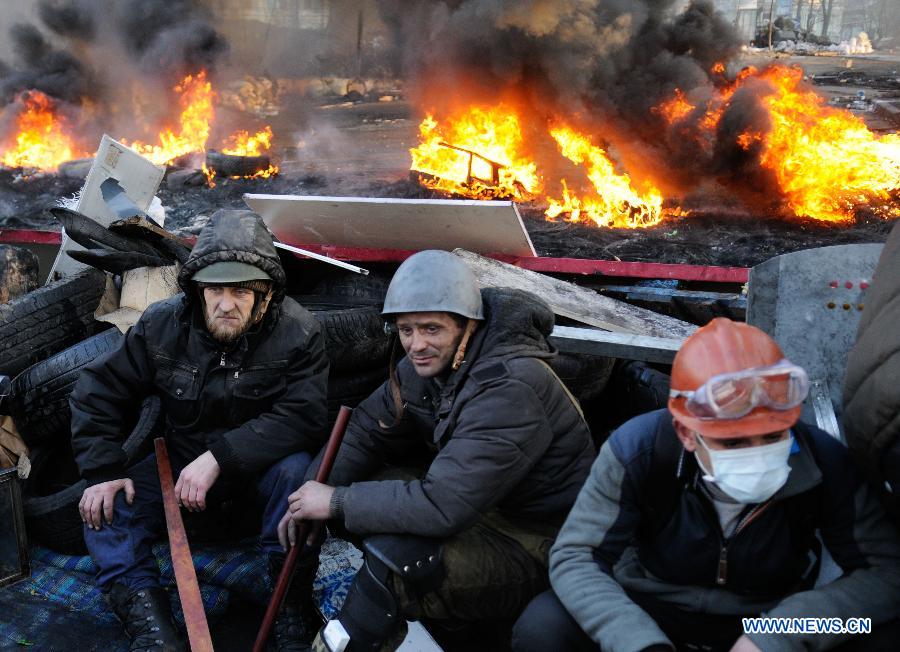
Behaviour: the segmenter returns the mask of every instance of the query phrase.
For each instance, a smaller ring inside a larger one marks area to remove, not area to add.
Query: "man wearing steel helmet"
[[[857,475],[843,445],[822,431],[797,421],[809,386],[805,371],[786,360],[774,340],[755,327],[718,318],[687,339],[673,362],[669,408],[643,415],[621,426],[604,445],[551,553],[551,590],[535,599],[516,624],[513,647],[516,652],[560,649],[614,652],[682,649],[738,652],[796,650],[872,650],[896,648],[900,610],[900,548],[898,537],[866,483]],[[802,633],[744,633],[742,617],[871,617],[873,635],[857,637]],[[821,548],[818,534],[844,574],[831,583],[816,586]]]
[[[427,619],[434,623],[513,618],[547,584],[546,554],[590,466],[595,451],[578,406],[546,363],[554,354],[547,340],[553,325],[553,313],[540,298],[515,289],[479,289],[472,273],[458,257],[443,251],[422,251],[405,261],[391,280],[382,313],[396,326],[406,357],[392,368],[391,378],[355,410],[331,474],[331,487],[309,481],[292,496],[280,529],[284,539],[292,539],[296,522],[305,519],[334,519],[362,544],[366,556],[337,621],[349,636],[351,650],[373,650],[394,635],[405,619]],[[417,475],[384,468],[416,465],[423,470]],[[323,635],[315,644],[322,650],[329,639]]]
[[[133,650],[174,650],[181,645],[150,546],[167,532],[154,454],[127,468],[122,446],[130,413],[149,394],[159,395],[165,420],[165,434],[180,503],[189,512],[203,512],[226,501],[246,500],[248,513],[261,520],[261,548],[268,556],[271,574],[276,575],[285,559],[275,533],[289,494],[302,480],[312,457],[321,446],[326,428],[326,387],[328,367],[322,334],[314,317],[284,294],[285,275],[270,235],[259,216],[248,211],[219,210],[202,231],[178,278],[183,293],[150,306],[112,352],[85,367],[71,396],[73,447],[81,474],[88,484],[80,504],[87,546],[99,570],[96,578],[131,637]],[[280,617],[277,630],[296,629],[301,620],[297,602]]]

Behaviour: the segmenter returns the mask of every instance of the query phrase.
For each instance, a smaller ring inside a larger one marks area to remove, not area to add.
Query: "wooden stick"
[[[295,544],[291,548],[277,580],[272,596],[253,647],[253,652],[263,652],[272,630],[274,622],[288,589],[299,555],[299,551],[303,547],[308,536],[312,525],[310,521],[302,521],[298,527],[295,539]],[[352,410],[345,406],[341,406],[326,447],[323,457],[314,481],[321,483],[326,483],[342,440]]]
[[[171,554],[176,582],[181,603],[190,646],[192,652],[213,652],[213,646],[198,582],[189,547],[186,534],[174,488],[171,466],[164,438],[156,438],[154,441],[166,520]]]

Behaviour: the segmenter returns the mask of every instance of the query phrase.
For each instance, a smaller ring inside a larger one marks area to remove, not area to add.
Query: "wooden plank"
[[[535,251],[514,202],[463,200],[430,200],[379,198],[246,194],[243,199],[251,209],[260,214],[273,233],[284,243],[299,246],[314,244],[387,249],[444,249],[465,248],[475,252],[535,257]]]
[[[453,252],[464,260],[474,273],[482,287],[512,287],[532,292],[547,302],[556,314],[590,325],[612,331],[660,337],[686,337],[697,329],[694,325],[610,298],[568,282],[523,269],[464,250],[458,249]]]
[[[684,340],[679,338],[666,338],[610,332],[586,328],[556,326],[550,337],[550,342],[561,351],[569,353],[596,355],[664,364],[671,364],[677,352]]]

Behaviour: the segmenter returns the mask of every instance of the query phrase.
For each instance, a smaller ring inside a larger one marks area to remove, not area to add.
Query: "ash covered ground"
[[[780,254],[808,248],[841,244],[884,241],[895,223],[872,216],[861,216],[850,226],[830,226],[811,221],[786,220],[775,217],[747,215],[727,207],[694,209],[690,216],[676,219],[645,229],[610,229],[560,221],[544,221],[542,207],[526,205],[519,208],[538,254],[545,256],[729,266],[752,266]],[[345,195],[347,180],[334,181],[320,174],[304,174],[297,176],[282,175],[273,179],[221,179],[215,188],[200,187],[172,190],[163,184],[158,195],[166,208],[166,227],[191,234],[199,231],[208,216],[218,208],[244,208],[243,193],[326,195]],[[73,195],[81,186],[81,180],[49,175],[22,179],[7,171],[0,173],[0,211],[3,228],[57,229],[58,225],[44,211],[62,197]],[[354,181],[355,194],[404,198],[438,198],[442,196],[402,178],[391,183]]]

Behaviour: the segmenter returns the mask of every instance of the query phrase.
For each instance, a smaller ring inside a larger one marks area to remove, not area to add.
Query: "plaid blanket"
[[[28,596],[28,604],[36,602],[32,598],[40,598],[69,612],[91,616],[99,627],[107,626],[118,627],[118,621],[92,580],[98,570],[89,556],[69,556],[56,553],[40,546],[32,549],[32,572],[30,578],[4,590]],[[255,539],[228,546],[214,546],[199,548],[192,554],[208,619],[212,624],[227,612],[231,594],[261,605],[267,604],[272,592],[272,582],[268,576],[265,558],[257,550]],[[334,618],[342,605],[354,576],[362,562],[362,553],[348,542],[329,537],[321,549],[319,571],[314,584],[314,596],[325,618]],[[31,607],[26,616],[9,619],[0,618],[0,649],[6,649],[4,643],[35,640],[41,630],[42,613],[48,620],[50,609]],[[161,582],[171,597],[176,621],[183,625],[183,618],[177,593],[168,545],[158,543],[153,550],[160,569]],[[119,652],[115,643],[102,647],[104,652]]]

